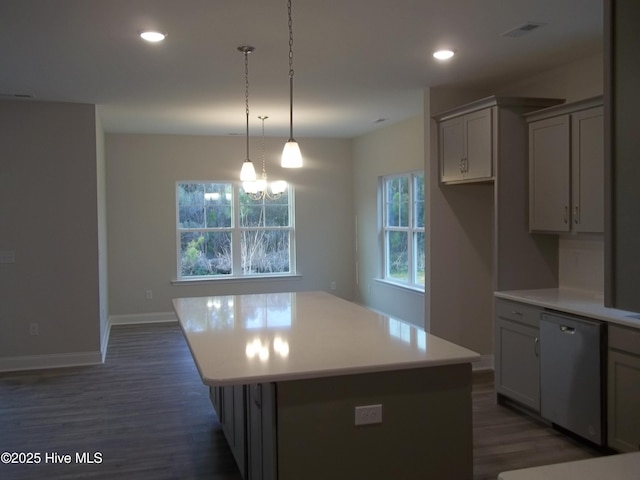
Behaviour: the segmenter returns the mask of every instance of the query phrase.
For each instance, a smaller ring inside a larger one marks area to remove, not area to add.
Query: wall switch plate
[[[376,424],[382,423],[382,404],[377,404],[375,405],[359,406],[355,407],[355,426],[363,425]]]
[[[15,263],[15,251],[0,251],[0,264],[6,264]]]
[[[39,335],[39,324],[37,323],[30,323],[29,326],[29,335],[31,336],[35,336]]]
[[[149,300],[153,299],[153,291],[151,289],[147,289],[145,292],[145,297],[148,301]]]

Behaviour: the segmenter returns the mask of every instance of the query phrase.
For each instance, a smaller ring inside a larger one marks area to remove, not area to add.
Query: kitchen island
[[[174,308],[202,380],[211,389],[211,398],[241,472],[248,479],[305,479],[472,478],[471,362],[480,359],[476,353],[424,332],[416,327],[323,292],[284,293],[222,296],[173,299]]]

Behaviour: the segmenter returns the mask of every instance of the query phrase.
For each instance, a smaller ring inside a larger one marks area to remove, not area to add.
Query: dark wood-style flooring
[[[0,452],[40,453],[40,464],[0,464],[0,479],[131,479],[136,480],[189,479],[240,480],[240,476],[218,421],[209,402],[207,389],[202,384],[179,326],[173,323],[112,327],[105,365],[0,374]],[[473,399],[474,429],[474,480],[495,479],[500,471],[597,456],[597,452],[515,411],[496,405],[491,372],[474,374]],[[71,464],[47,464],[45,456],[55,454],[72,456]],[[83,454],[102,463],[76,464],[76,453]]]

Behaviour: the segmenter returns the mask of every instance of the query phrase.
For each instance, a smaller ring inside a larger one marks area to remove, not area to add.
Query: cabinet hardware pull
[[[564,210],[564,223],[567,224],[568,222],[568,206],[565,205]]]
[[[512,311],[512,315],[522,316],[522,313],[519,311]]]
[[[536,357],[539,357],[539,339],[537,336],[534,340],[534,353]]]
[[[467,173],[469,169],[468,170],[469,161],[468,163],[468,159],[466,156],[464,159],[464,169],[465,173]]]
[[[560,330],[564,333],[571,334],[575,334],[575,328],[566,326],[564,325],[560,325]]]
[[[574,222],[575,224],[579,224],[579,215],[578,217],[579,208],[577,204],[574,207]]]
[[[464,158],[461,158],[459,162],[459,169],[460,173],[462,173],[464,172],[463,167],[464,162]]]

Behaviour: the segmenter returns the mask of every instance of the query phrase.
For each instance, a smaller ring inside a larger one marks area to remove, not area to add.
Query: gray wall
[[[39,363],[82,363],[100,361],[100,337],[98,225],[96,119],[94,106],[62,103],[3,101],[0,105],[0,251],[15,251],[15,263],[0,265],[0,369],[10,369],[29,356],[40,356]],[[32,323],[38,323],[39,335],[31,336],[29,328]]]
[[[357,271],[356,300],[372,308],[424,327],[424,293],[384,283],[379,281],[382,272],[378,206],[378,181],[380,176],[424,170],[423,118],[420,116],[354,139],[353,152],[353,167],[355,172],[353,186],[353,199],[357,224]]]
[[[295,192],[297,263],[299,278],[271,280],[229,280],[173,285],[177,275],[175,188],[176,181],[205,180],[236,180],[245,154],[245,137],[222,137],[108,134],[106,138],[107,172],[109,275],[109,314],[116,321],[139,321],[142,317],[157,318],[172,312],[171,299],[177,297],[262,292],[316,290],[330,291],[331,282],[336,281],[336,294],[347,299],[353,298],[354,277],[351,140],[299,139],[306,166],[299,170],[287,170],[279,168],[279,157],[283,143],[283,139],[265,138],[265,154],[269,179],[284,179],[294,184]],[[251,138],[251,150],[254,163],[260,164],[260,138]],[[153,290],[153,300],[145,299],[146,290]]]

